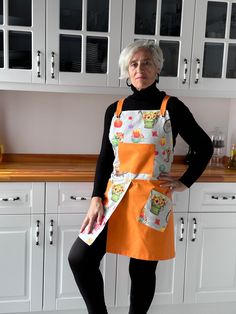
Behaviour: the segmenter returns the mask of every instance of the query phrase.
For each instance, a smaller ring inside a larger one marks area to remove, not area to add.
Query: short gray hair
[[[154,64],[161,70],[163,66],[164,59],[163,58],[163,54],[161,48],[152,40],[137,40],[135,41],[124,48],[121,53],[119,59],[120,75],[120,79],[127,78],[129,77],[128,70],[129,63],[132,57],[139,49],[143,48],[147,49],[151,53],[153,60]]]

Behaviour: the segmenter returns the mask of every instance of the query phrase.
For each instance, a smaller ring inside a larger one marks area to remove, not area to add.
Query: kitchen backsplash
[[[18,91],[0,91],[0,141],[5,145],[5,152],[10,153],[41,153],[50,154],[54,153],[63,154],[97,154],[100,148],[103,126],[104,113],[109,104],[120,98],[120,96],[112,95],[94,95],[59,93],[27,92]],[[231,146],[232,141],[236,141],[236,99],[200,98],[179,97],[189,108],[200,125],[206,130],[208,134],[217,126],[223,130],[227,138],[226,154],[228,154]],[[180,155],[185,155],[187,151],[187,145],[178,137],[175,154]]]

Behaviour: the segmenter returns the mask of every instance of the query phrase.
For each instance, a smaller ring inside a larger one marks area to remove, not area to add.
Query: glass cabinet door
[[[194,0],[182,1],[184,0],[150,0],[146,1],[138,0],[124,0],[123,19],[123,34],[122,46],[124,47],[131,42],[138,39],[145,39],[154,40],[162,49],[164,57],[164,65],[160,75],[159,88],[187,88],[189,81],[189,66],[191,54],[192,35],[192,31],[194,12]]]
[[[236,66],[236,1],[229,0],[225,1],[211,1],[201,0],[196,2],[196,13],[195,26],[192,63],[192,74],[191,87],[212,90],[235,90]]]
[[[47,82],[51,84],[79,85],[86,86],[118,86],[118,78],[119,74],[118,69],[119,41],[116,39],[120,37],[120,28],[122,0],[53,0],[47,2],[48,18],[48,37],[47,39],[49,59],[47,66]],[[59,12],[58,17],[54,12]]]
[[[45,6],[44,0],[0,0],[0,80],[8,82],[29,82],[42,83],[45,79],[43,56],[45,52],[44,22]]]

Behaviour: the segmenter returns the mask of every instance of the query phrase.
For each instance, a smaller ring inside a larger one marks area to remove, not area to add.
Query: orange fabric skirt
[[[143,224],[138,221],[141,211],[144,207],[150,192],[150,186],[146,180],[133,180],[128,190],[110,218],[108,224],[107,248],[106,251],[110,253],[125,255],[133,258],[145,260],[163,260],[170,259],[175,257],[174,234],[174,223],[173,212],[170,214],[167,226],[164,232],[158,231]],[[162,193],[169,196],[169,189],[157,187],[157,190]],[[107,188],[108,190],[110,185],[109,183]]]

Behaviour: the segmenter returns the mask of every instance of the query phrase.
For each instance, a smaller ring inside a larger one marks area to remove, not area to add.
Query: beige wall
[[[107,106],[122,96],[110,95],[92,95],[78,94],[56,93],[12,91],[0,91],[0,139],[4,144],[6,153],[35,153],[96,154],[99,152],[103,127],[103,117]],[[181,99],[190,109],[201,126],[210,134],[214,127],[219,125],[228,137],[227,145],[231,145],[231,138],[236,138],[236,100],[212,98],[198,98],[182,97]],[[186,144],[180,139],[178,139],[175,154],[185,154],[187,150]],[[227,147],[226,152],[230,149]]]

